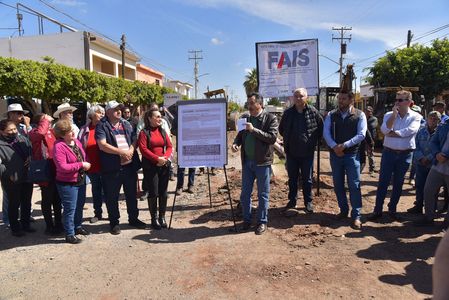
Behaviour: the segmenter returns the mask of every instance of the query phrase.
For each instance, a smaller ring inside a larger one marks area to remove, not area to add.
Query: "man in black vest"
[[[296,207],[299,174],[302,178],[302,190],[304,199],[305,213],[313,213],[312,196],[312,175],[314,156],[317,143],[322,138],[323,119],[317,110],[312,106],[307,104],[307,90],[304,88],[299,88],[294,91],[293,96],[294,105],[286,110],[283,115],[279,127],[279,133],[283,136],[284,144],[284,148],[287,155],[287,161],[286,165],[289,179],[289,189],[287,209]]]
[[[365,114],[353,106],[354,96],[352,92],[341,90],[338,96],[338,108],[330,112],[325,119],[323,135],[330,149],[330,162],[332,171],[334,186],[334,190],[336,194],[340,212],[337,216],[338,220],[348,218],[349,208],[345,188],[345,174],[347,177],[351,206],[352,206],[351,217],[353,221],[353,227],[357,229],[361,229],[361,223],[360,216],[362,205],[360,182],[360,174],[359,145],[365,138],[367,127],[367,123]]]

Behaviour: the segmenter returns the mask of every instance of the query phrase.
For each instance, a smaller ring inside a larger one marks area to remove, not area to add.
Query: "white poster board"
[[[258,74],[259,93],[264,97],[277,97],[292,96],[293,92],[296,88],[303,87],[307,89],[309,95],[317,95],[319,90],[318,39],[305,40],[256,43],[256,51]]]
[[[204,167],[222,167],[227,164],[227,141],[226,120],[227,104],[226,99],[203,100],[190,100],[178,102],[178,131],[177,141],[178,165],[183,168]]]
[[[164,94],[164,107],[168,107],[167,108],[175,104],[176,104],[176,102],[181,100],[181,95],[176,93],[172,93],[170,94]]]

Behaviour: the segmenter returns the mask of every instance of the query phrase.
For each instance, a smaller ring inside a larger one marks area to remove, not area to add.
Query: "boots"
[[[157,216],[157,198],[155,197],[149,197],[148,200],[148,204],[151,217],[151,227],[156,230],[160,230],[161,228],[161,226],[158,221]]]
[[[159,223],[162,228],[167,228],[167,224],[165,219],[165,215],[167,203],[167,196],[161,196],[163,197],[159,197],[159,220],[158,218]]]

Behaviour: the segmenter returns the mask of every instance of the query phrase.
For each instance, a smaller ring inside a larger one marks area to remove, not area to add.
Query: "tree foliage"
[[[409,48],[400,49],[395,51],[388,51],[385,56],[377,60],[372,68],[370,68],[369,80],[370,84],[381,87],[394,86],[416,86],[420,88],[420,93],[424,95],[426,99],[432,99],[444,90],[449,88],[449,41],[446,39],[433,41],[432,45],[428,47],[421,45],[414,45]]]
[[[231,112],[235,111],[240,112],[242,109],[242,107],[237,103],[233,101],[229,101],[228,104],[228,111]]]
[[[129,81],[117,78],[108,77],[94,72],[72,68],[56,63],[51,59],[44,63],[28,60],[22,60],[0,57],[0,95],[21,97],[25,99],[38,98],[49,102],[60,103],[65,97],[77,101],[92,102],[103,103],[110,100],[116,100],[121,102],[141,104],[153,102],[162,103],[164,94],[173,92],[171,89],[138,81]]]
[[[283,106],[282,105],[281,101],[277,98],[270,98],[270,99],[267,103],[267,105],[279,106]]]
[[[252,68],[245,77],[245,80],[243,84],[244,87],[247,95],[252,94],[250,93],[257,92],[258,90],[258,85],[257,72],[256,68]]]

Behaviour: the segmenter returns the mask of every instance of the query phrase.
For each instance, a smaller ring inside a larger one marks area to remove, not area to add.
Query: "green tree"
[[[258,90],[258,83],[257,72],[256,68],[252,68],[245,77],[245,80],[243,84],[244,87],[247,95],[251,94],[249,93],[257,92]]]
[[[388,52],[385,56],[377,60],[374,65],[370,70],[368,81],[373,85],[382,87],[391,86],[416,86],[420,88],[420,93],[424,95],[426,99],[432,99],[443,91],[449,87],[449,42],[446,38],[442,40],[436,40],[428,47],[421,45],[414,45],[411,47]]]
[[[229,101],[228,104],[228,111],[231,112],[235,111],[240,112],[242,109],[242,107],[237,103],[233,101]]]
[[[267,105],[280,106],[282,106],[282,104],[278,98],[270,98],[270,99],[267,103]]]

